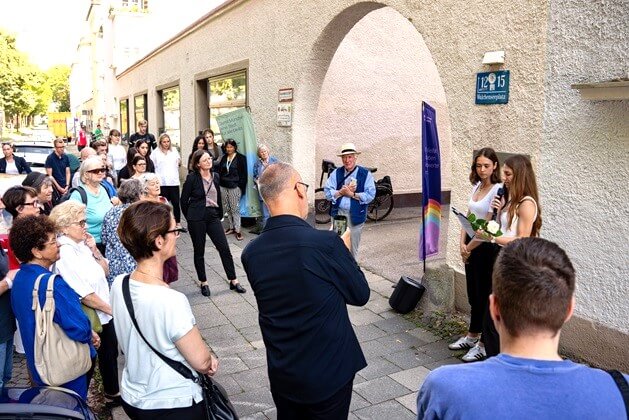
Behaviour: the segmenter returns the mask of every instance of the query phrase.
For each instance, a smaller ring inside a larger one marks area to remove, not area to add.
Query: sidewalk
[[[414,325],[390,309],[388,299],[400,274],[416,275],[420,265],[414,257],[417,248],[409,245],[417,230],[417,218],[402,209],[383,222],[367,224],[363,233],[360,261],[372,291],[370,301],[363,307],[348,307],[351,320],[369,365],[356,375],[349,419],[414,419],[417,392],[427,374],[438,366],[460,362],[447,347],[447,342]],[[240,261],[241,252],[249,241],[256,237],[243,229],[245,240],[239,243],[231,234],[229,239],[238,277],[248,292],[241,295],[229,290],[218,254],[209,241],[206,250],[206,260],[208,280],[212,293],[210,298],[203,297],[195,283],[196,275],[193,267],[191,242],[188,235],[181,235],[178,244],[178,257],[180,280],[171,286],[188,297],[203,337],[220,359],[219,370],[216,378],[226,389],[241,419],[276,419],[275,410],[269,387],[265,351],[259,327],[255,297],[249,285]],[[15,358],[12,384],[26,384],[27,378],[23,357]],[[118,408],[112,412],[114,419],[127,419],[122,409]],[[123,361],[121,355],[120,364],[122,370]]]

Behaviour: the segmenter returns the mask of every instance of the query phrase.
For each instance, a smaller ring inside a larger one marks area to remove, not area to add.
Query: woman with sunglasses
[[[230,284],[230,289],[240,293],[246,292],[237,279],[234,267],[233,258],[221,222],[223,212],[219,174],[212,171],[212,157],[206,150],[200,150],[193,153],[192,164],[195,171],[187,176],[182,189],[181,206],[183,214],[187,221],[193,246],[194,264],[201,289],[201,293],[205,296],[210,296],[210,290],[207,281],[204,258],[206,235],[210,238],[219,253],[223,267]]]
[[[82,162],[80,169],[80,178],[81,182],[80,186],[84,188],[87,197],[86,210],[87,231],[93,237],[98,248],[103,256],[105,253],[105,248],[102,243],[101,234],[103,219],[108,210],[113,207],[111,200],[106,190],[100,183],[105,177],[107,169],[101,157],[97,156],[91,156]],[[73,191],[70,196],[70,199],[81,203],[83,202],[81,195],[78,191]]]
[[[99,368],[102,380],[107,405],[111,406],[120,405],[117,359],[118,355],[118,346],[112,320],[112,311],[109,301],[109,287],[106,279],[109,269],[108,262],[97,248],[93,237],[87,233],[86,224],[86,206],[73,200],[69,200],[56,206],[50,214],[50,218],[56,225],[60,256],[59,260],[54,264],[53,272],[62,276],[68,284],[78,295],[82,304],[95,310],[103,330],[98,334],[102,343],[97,351]],[[88,387],[93,371],[93,367],[88,374]]]

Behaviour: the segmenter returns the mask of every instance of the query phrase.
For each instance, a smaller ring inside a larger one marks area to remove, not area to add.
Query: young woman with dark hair
[[[229,229],[224,233],[229,234],[234,233],[238,241],[244,240],[241,231],[241,222],[239,202],[241,198],[245,193],[247,182],[247,164],[246,157],[237,151],[238,147],[236,141],[232,139],[227,139],[224,144],[225,153],[219,162],[220,184],[224,210],[227,214],[227,218],[229,222]]]
[[[472,240],[462,228],[460,238],[460,252],[465,265],[468,300],[471,308],[469,329],[467,334],[448,346],[452,350],[470,349],[467,354],[463,357],[463,361],[469,361],[482,360],[485,356],[484,346],[480,337],[483,325],[483,318],[487,309],[488,299],[491,292],[491,278],[494,260],[497,254],[496,246],[486,241]],[[491,201],[501,186],[500,179],[500,164],[494,150],[490,148],[483,148],[475,153],[469,177],[473,187],[468,204],[468,215],[473,214],[479,218],[487,219],[491,212]]]
[[[192,150],[188,158],[188,165],[187,163],[188,172],[190,173],[194,171],[194,169],[192,166],[192,159],[193,155],[197,150],[201,150],[208,151],[208,144],[206,139],[204,135],[200,135],[195,138],[193,143]]]
[[[138,154],[145,158],[146,162],[146,171],[149,172],[155,173],[155,167],[151,159],[151,142],[147,139],[141,139],[136,142],[135,147]]]

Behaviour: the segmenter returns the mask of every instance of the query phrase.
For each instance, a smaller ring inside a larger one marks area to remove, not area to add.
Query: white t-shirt
[[[468,208],[469,212],[479,218],[485,219],[487,215],[491,210],[491,202],[497,194],[498,189],[503,187],[503,183],[497,183],[492,186],[489,192],[485,193],[487,194],[478,201],[473,200],[474,195],[480,187],[480,182],[478,182],[473,188],[468,204]]]
[[[108,159],[113,163],[113,169],[117,171],[121,170],[127,163],[126,158],[126,152],[123,146],[119,144],[117,145],[110,144],[108,151]]]
[[[151,159],[155,166],[155,173],[159,176],[161,185],[164,186],[180,186],[179,171],[179,166],[181,161],[179,153],[175,147],[171,147],[171,149],[165,153],[158,147],[151,152]]]
[[[7,160],[6,164],[6,168],[5,173],[7,174],[11,174],[15,175],[19,174],[19,172],[16,166],[15,161],[14,159],[13,161],[9,162]]]
[[[94,293],[105,302],[110,302],[110,296],[108,283],[103,269],[93,256],[92,252],[83,241],[79,243],[65,236],[61,236],[58,240],[60,247],[60,258],[55,264],[54,272],[62,276],[68,284],[82,299],[88,295]],[[95,310],[102,324],[107,324],[113,317],[99,310]]]
[[[123,400],[134,407],[146,410],[153,409],[188,407],[203,400],[202,388],[190,380],[186,379],[160,359],[147,345],[135,329],[124,301],[122,290],[122,283],[125,273],[115,279],[111,289],[111,300],[114,316],[114,323],[118,341],[125,355],[125,363],[121,383],[121,395]],[[187,298],[184,294],[164,286],[146,284],[130,279],[130,292],[136,319],[142,333],[152,346],[168,358],[181,362],[194,372],[174,344],[192,329],[196,322]]]

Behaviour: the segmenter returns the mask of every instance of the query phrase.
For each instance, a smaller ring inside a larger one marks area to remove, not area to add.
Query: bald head
[[[301,218],[305,218],[308,212],[307,191],[305,184],[301,184],[301,176],[290,164],[284,163],[276,163],[268,166],[264,171],[258,182],[259,191],[272,216],[283,215],[293,215]]]
[[[96,150],[90,147],[86,147],[82,149],[80,153],[80,160],[83,161],[84,161],[91,156],[97,155],[96,154]]]

